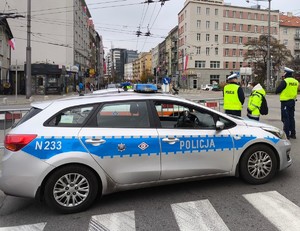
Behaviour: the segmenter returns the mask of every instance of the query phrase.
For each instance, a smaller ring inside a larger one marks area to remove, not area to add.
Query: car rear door
[[[160,173],[160,150],[157,130],[150,127],[150,120],[146,101],[125,101],[121,102],[104,103],[94,117],[96,126],[85,127],[80,131],[79,136],[82,142],[89,152],[108,175],[116,182],[120,184],[129,184],[155,181],[159,179]]]
[[[173,102],[156,101],[155,106],[162,127],[158,129],[159,138],[161,143],[162,154],[162,171],[160,179],[164,180],[185,177],[193,177],[214,174],[228,174],[228,172],[232,170],[233,160],[233,141],[229,131],[225,129],[217,131],[215,125],[215,121],[214,114],[205,110],[196,109],[186,104],[175,103]],[[181,115],[183,111],[188,111],[196,117],[198,121],[197,124],[192,125],[187,121],[181,121]]]

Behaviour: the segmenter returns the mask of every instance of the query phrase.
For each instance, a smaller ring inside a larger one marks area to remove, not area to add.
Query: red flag
[[[184,66],[184,70],[186,70],[188,65],[188,55],[186,55],[185,60]]]
[[[15,47],[15,42],[13,37],[12,40],[11,38],[8,42],[8,44],[14,51]]]

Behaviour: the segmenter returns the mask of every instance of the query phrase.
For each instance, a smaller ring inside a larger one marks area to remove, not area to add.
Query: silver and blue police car
[[[145,93],[128,92],[94,94],[49,101],[32,103],[30,111],[21,119],[5,137],[5,150],[1,165],[0,189],[7,195],[42,199],[51,207],[63,213],[72,213],[82,211],[90,207],[98,196],[124,190],[167,183],[226,176],[238,176],[250,184],[263,184],[272,179],[276,172],[289,167],[292,162],[290,155],[291,145],[282,130],[266,124],[230,116],[185,99],[167,94],[153,93]]]

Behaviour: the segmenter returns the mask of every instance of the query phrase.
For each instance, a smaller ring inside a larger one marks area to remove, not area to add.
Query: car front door
[[[155,108],[162,127],[158,129],[159,138],[161,143],[162,154],[162,169],[161,178],[162,180],[186,177],[193,177],[214,174],[227,174],[232,170],[233,160],[233,140],[228,130],[217,130],[215,124],[215,119],[213,113],[200,108],[190,106],[186,104],[175,103],[173,102],[155,101]]]
[[[149,115],[146,101],[124,101],[122,102],[116,102],[104,103],[94,117],[95,121],[94,126],[86,126],[81,130],[79,135],[83,143],[90,153],[106,173],[116,182],[120,184],[128,184],[155,181],[159,179],[160,173],[160,152],[158,134],[156,129],[151,128]]]

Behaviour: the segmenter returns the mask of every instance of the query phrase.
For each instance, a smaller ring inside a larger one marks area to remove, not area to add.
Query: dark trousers
[[[285,132],[287,136],[287,137],[294,136],[296,135],[295,126],[295,120],[294,116],[295,108],[295,100],[289,100],[287,101],[281,101],[281,119],[283,123],[283,129]]]
[[[228,114],[237,116],[241,116],[241,110],[225,110],[225,113]]]

